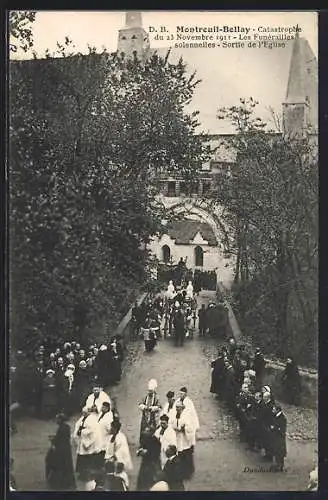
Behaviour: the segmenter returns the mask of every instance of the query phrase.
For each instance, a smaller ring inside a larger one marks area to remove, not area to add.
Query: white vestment
[[[105,451],[107,446],[108,440],[111,433],[111,424],[113,421],[113,414],[111,410],[103,415],[98,415],[98,424],[100,429],[102,441],[102,450]]]
[[[86,408],[90,408],[94,405],[96,405],[99,414],[101,411],[102,403],[107,402],[111,405],[111,401],[109,396],[106,392],[102,391],[101,391],[98,397],[96,399],[94,394],[92,393],[89,395],[86,401],[85,406]]]
[[[73,437],[77,445],[77,455],[88,455],[98,453],[102,450],[102,438],[98,422],[98,416],[95,414],[89,414],[84,421],[84,417],[80,417],[75,426]],[[79,437],[78,432],[83,422],[83,427]]]
[[[160,455],[161,465],[162,470],[167,460],[166,451],[169,445],[172,445],[177,446],[176,432],[173,428],[169,426],[164,432],[165,433],[161,434],[161,428],[158,428],[155,432],[154,436],[160,441],[161,445],[161,453]]]
[[[194,422],[194,426],[196,431],[199,430],[200,424],[199,426],[199,422],[198,415],[193,402],[191,398],[187,396],[186,396],[183,401],[184,407],[185,405],[185,410],[186,410],[190,413],[192,417]],[[175,404],[175,406],[177,401],[182,401],[179,399],[176,400]]]
[[[187,288],[186,289],[186,296],[190,298],[193,298],[193,286],[192,284],[188,284]]]
[[[185,409],[181,413],[179,418],[173,417],[171,424],[176,433],[177,447],[178,452],[188,449],[195,445],[196,441],[196,429],[194,423],[194,419],[191,413]]]
[[[124,468],[128,471],[133,469],[133,466],[130,453],[128,442],[126,436],[119,430],[114,439],[111,443],[112,435],[108,437],[105,456],[105,460],[109,460],[113,457],[116,457],[116,461],[124,463]]]
[[[170,281],[168,286],[166,294],[169,299],[172,299],[174,297],[175,293],[175,288],[172,282],[173,281]]]

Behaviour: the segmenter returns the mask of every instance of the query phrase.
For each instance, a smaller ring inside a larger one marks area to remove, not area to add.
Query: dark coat
[[[70,426],[66,423],[61,423],[58,427],[55,437],[52,440],[52,445],[47,454],[45,462],[46,479],[50,487],[55,490],[71,490],[76,488],[75,481],[70,436]]]
[[[76,407],[80,410],[84,406],[85,402],[91,391],[91,386],[92,386],[89,373],[87,368],[84,369],[78,368],[75,378],[74,383],[74,390]]]
[[[273,456],[279,459],[286,457],[287,451],[286,442],[286,438],[287,420],[285,416],[281,411],[278,414],[272,417],[272,421],[270,427],[270,449],[272,456]]]
[[[160,478],[163,481],[167,482],[171,491],[185,491],[183,480],[183,472],[181,462],[179,456],[175,456],[166,462]]]
[[[300,403],[301,389],[301,380],[299,372],[297,365],[294,362],[286,365],[284,372],[282,376],[282,382],[284,393],[285,398],[288,402],[292,404],[296,404],[296,405]]]
[[[253,362],[254,369],[256,373],[256,376],[259,377],[263,376],[264,371],[266,363],[264,357],[261,353],[256,353],[258,354],[255,354]]]
[[[46,376],[43,382],[42,408],[43,413],[48,416],[55,415],[58,409],[58,401],[57,396],[56,379],[54,375],[54,377]]]
[[[182,312],[178,312],[176,313],[175,313],[173,322],[174,322],[175,335],[178,340],[179,338],[182,342],[183,341],[185,334],[185,325],[184,316]]]
[[[141,448],[146,451],[142,458],[138,475],[137,484],[137,491],[148,491],[155,483],[158,475],[160,471],[160,456],[161,446],[159,441],[152,435],[146,436],[145,435],[141,437]]]
[[[225,377],[224,373],[225,367],[223,358],[219,358],[214,361],[213,361],[211,365],[213,369],[212,372],[211,377],[211,381],[210,392],[215,394],[219,394],[222,392],[224,381],[224,377]]]

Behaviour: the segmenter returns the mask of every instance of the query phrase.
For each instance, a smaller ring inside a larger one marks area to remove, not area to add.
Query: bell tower
[[[127,11],[125,19],[125,27],[119,30],[117,50],[118,54],[124,53],[127,58],[131,58],[135,55],[142,61],[148,57],[150,48],[149,36],[142,26],[142,19],[141,12],[137,11]]]
[[[316,129],[318,120],[317,115],[317,96],[318,92],[317,81],[317,62],[312,50],[306,40],[299,37],[298,31],[293,42],[292,52],[289,70],[289,75],[286,96],[283,105],[283,130],[285,134],[294,136],[302,133],[309,124],[312,128]]]

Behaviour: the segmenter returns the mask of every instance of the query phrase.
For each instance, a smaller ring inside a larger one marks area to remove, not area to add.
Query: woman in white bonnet
[[[161,406],[156,392],[157,388],[157,382],[154,378],[148,381],[148,390],[146,395],[143,399],[141,403],[139,403],[139,409],[141,410],[142,414],[140,432],[140,440],[145,428],[149,427],[154,432],[158,425],[158,419]]]

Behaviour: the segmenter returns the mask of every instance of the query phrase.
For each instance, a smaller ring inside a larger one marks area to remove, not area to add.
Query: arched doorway
[[[194,250],[195,256],[195,267],[203,267],[203,251],[202,247],[198,246],[196,246]]]
[[[170,247],[168,245],[164,245],[162,248],[162,258],[163,262],[168,263],[170,261],[171,255]]]

